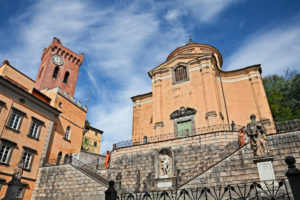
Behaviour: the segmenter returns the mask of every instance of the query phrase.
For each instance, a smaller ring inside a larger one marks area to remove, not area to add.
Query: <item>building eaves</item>
[[[7,79],[1,76],[0,77],[0,82],[4,82],[1,84],[6,84],[19,93],[32,100],[36,102],[36,103],[50,111],[56,115],[58,115],[62,112],[57,109],[46,103],[25,90],[23,88]]]
[[[149,93],[146,93],[138,95],[131,97],[132,101],[134,98],[145,96],[153,93],[151,92],[147,92]]]
[[[90,126],[89,129],[97,132],[101,134],[103,134],[103,131],[94,127]]]

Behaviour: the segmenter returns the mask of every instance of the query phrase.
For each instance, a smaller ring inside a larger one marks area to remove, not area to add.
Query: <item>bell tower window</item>
[[[59,70],[59,66],[56,66],[53,73],[52,77],[54,78],[58,78],[57,77]]]
[[[66,83],[68,82],[69,72],[66,72],[64,78],[63,82]]]

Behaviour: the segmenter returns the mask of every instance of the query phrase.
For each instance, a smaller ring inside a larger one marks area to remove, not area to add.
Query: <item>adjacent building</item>
[[[90,126],[88,127],[86,127],[86,129],[84,133],[82,145],[82,149],[89,152],[94,153],[100,154],[100,149],[101,139],[103,132],[103,131]]]
[[[21,158],[25,161],[22,181],[25,189],[19,192],[25,199],[29,199],[35,183],[39,167],[47,163],[55,165],[66,162],[71,154],[78,154],[81,149],[81,145],[86,117],[87,107],[83,106],[74,99],[74,95],[79,69],[83,60],[83,54],[78,54],[63,46],[61,42],[58,38],[54,38],[52,42],[43,52],[40,68],[35,81],[30,78],[10,65],[8,61],[4,61],[0,68],[0,172],[0,198],[4,197],[8,183],[11,179],[13,171]]]

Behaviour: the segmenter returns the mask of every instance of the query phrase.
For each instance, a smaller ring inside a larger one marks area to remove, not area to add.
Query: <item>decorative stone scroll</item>
[[[173,112],[170,116],[171,119],[174,119],[182,117],[191,115],[195,115],[196,114],[196,110],[192,108],[186,107],[187,108],[183,107],[180,107],[180,109]]]

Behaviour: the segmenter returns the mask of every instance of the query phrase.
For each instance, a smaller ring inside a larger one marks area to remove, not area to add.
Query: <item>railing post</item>
[[[232,132],[233,131],[237,131],[235,122],[233,121],[232,120],[231,127]]]
[[[117,192],[114,187],[115,184],[114,181],[110,181],[109,183],[109,187],[105,192],[105,200],[116,200],[117,198]]]
[[[294,157],[292,156],[287,156],[285,159],[286,164],[288,165],[288,169],[285,175],[286,175],[289,181],[290,186],[295,200],[298,199],[300,199],[300,170],[296,168],[296,164],[295,166],[296,161]]]

